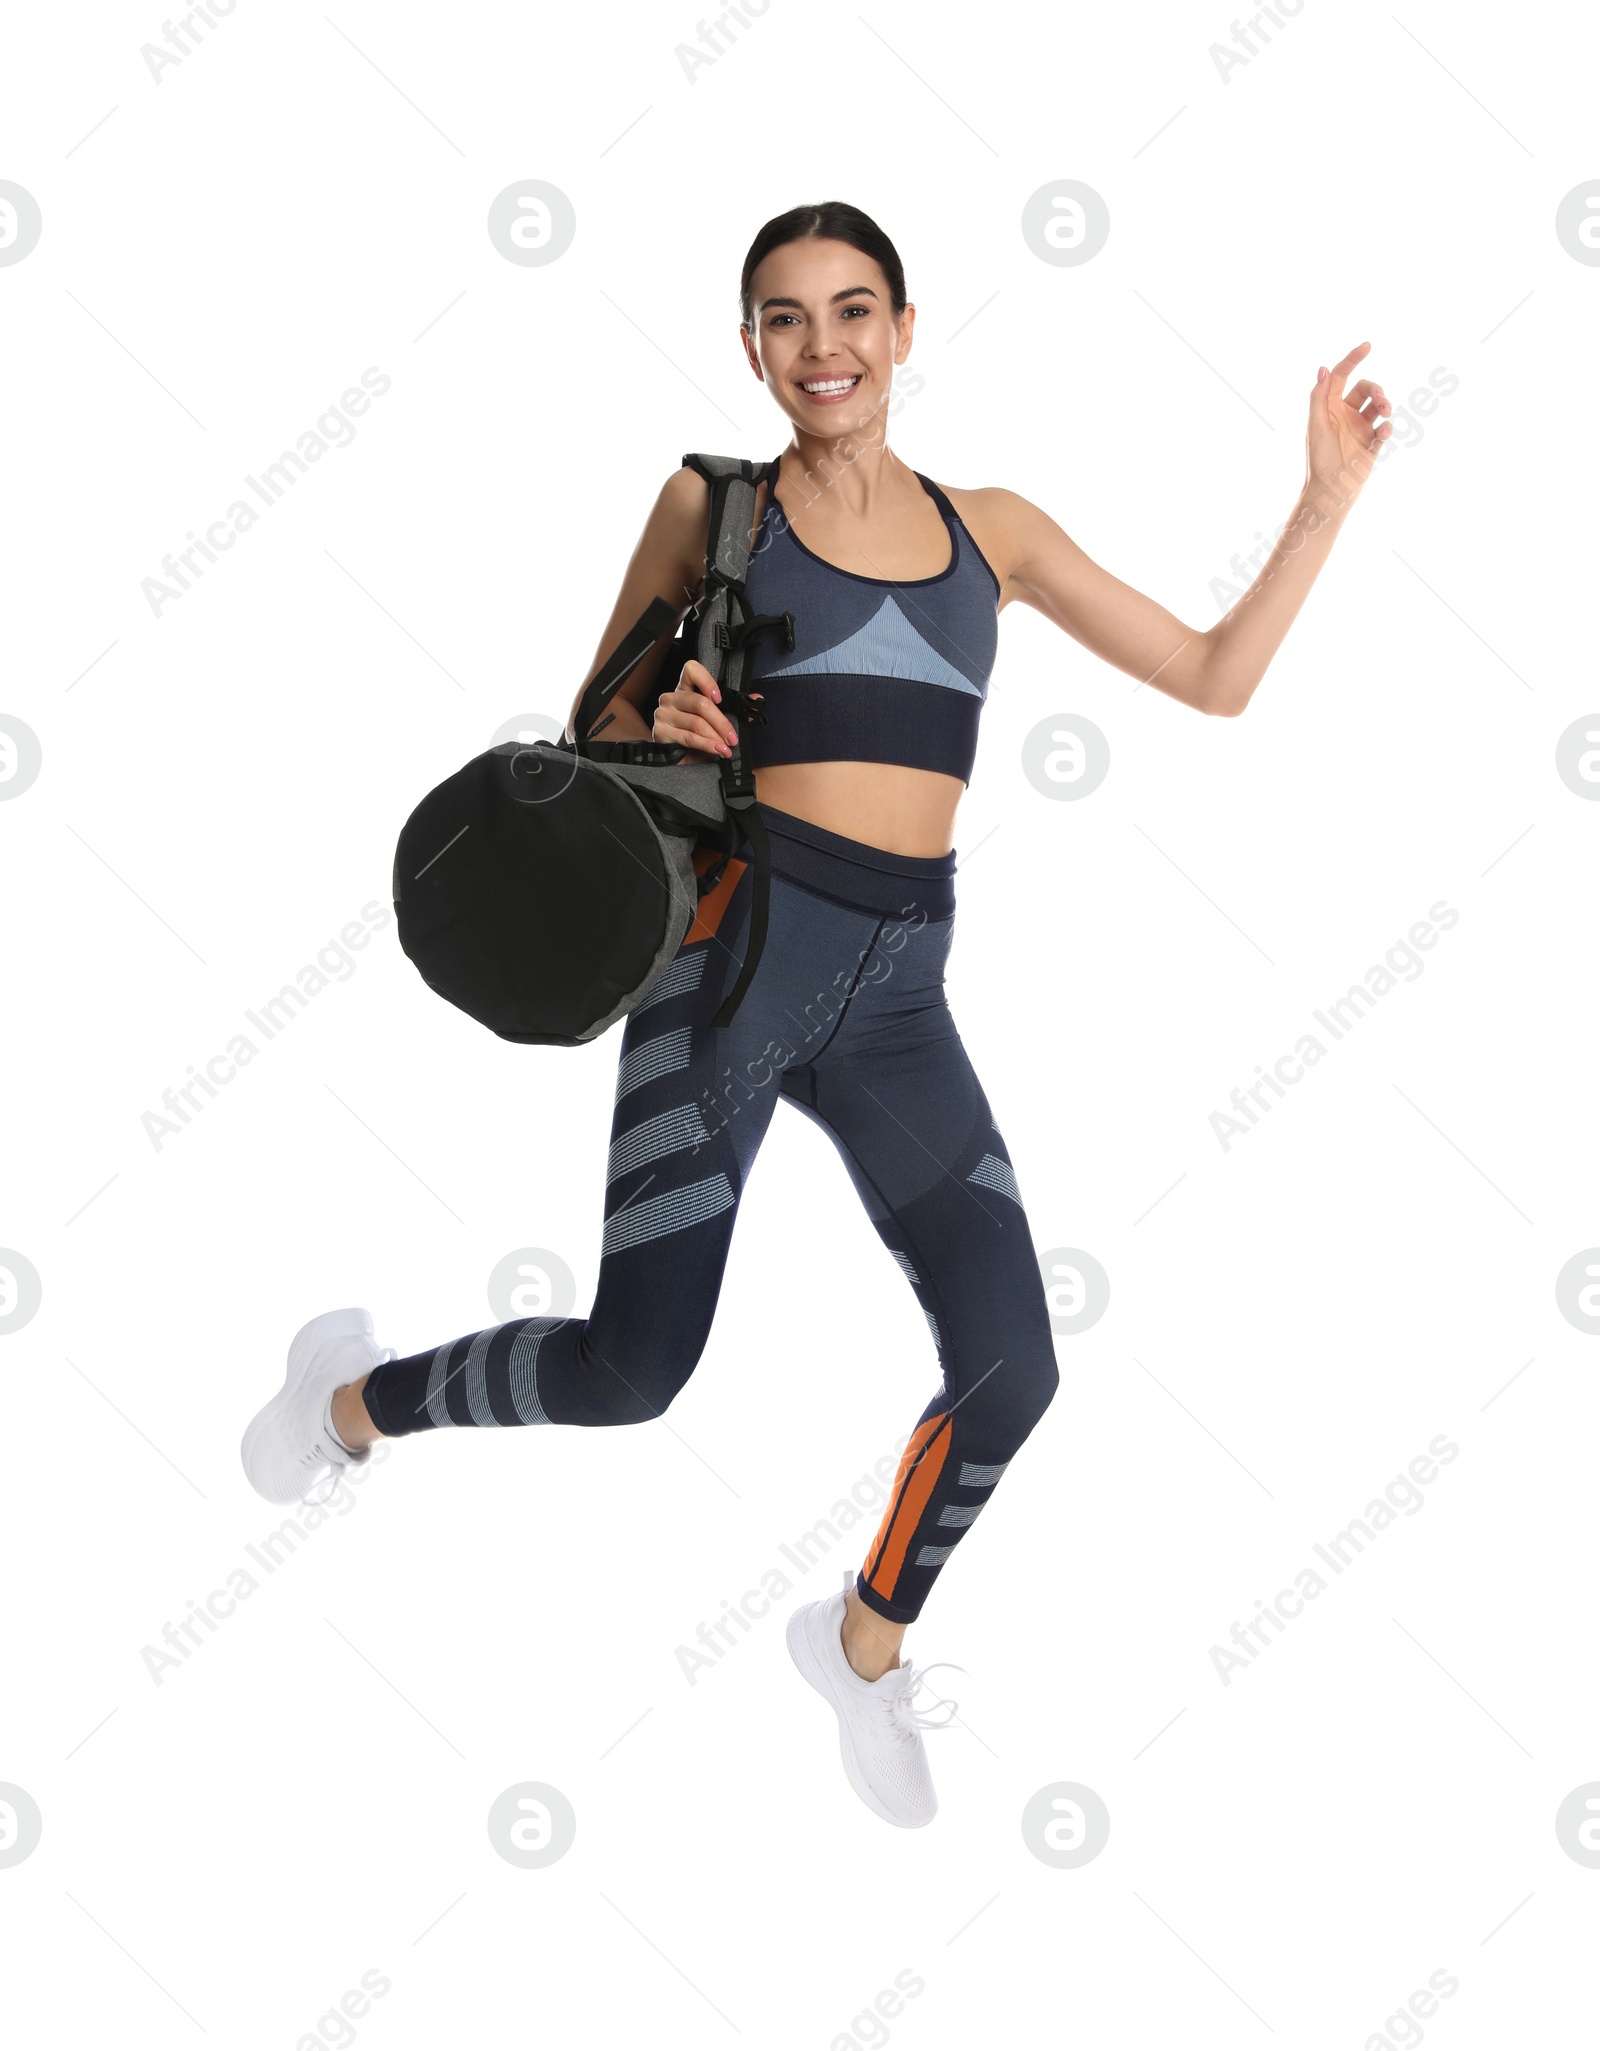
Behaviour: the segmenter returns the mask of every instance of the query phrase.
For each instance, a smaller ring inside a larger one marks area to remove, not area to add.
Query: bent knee
[[[617,1426],[647,1423],[663,1415],[688,1382],[699,1359],[699,1350],[657,1342],[647,1347],[631,1348],[608,1347],[604,1352],[586,1345],[582,1395],[583,1423],[594,1426]]]
[[[1060,1375],[1053,1352],[1031,1347],[1006,1358],[958,1400],[976,1414],[971,1421],[975,1425],[981,1415],[989,1432],[1019,1446],[1043,1416],[1059,1387]]]
[[[1058,1391],[1060,1384],[1059,1370],[1053,1350],[1048,1354],[1031,1355],[1023,1377],[1022,1400],[1029,1414],[1029,1428],[1040,1420]]]

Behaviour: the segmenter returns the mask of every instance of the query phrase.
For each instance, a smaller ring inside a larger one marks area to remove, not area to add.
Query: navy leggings
[[[938,1356],[942,1379],[911,1434],[856,1584],[863,1603],[890,1620],[913,1621],[940,1571],[1054,1394],[1059,1379],[1043,1283],[1008,1152],[949,1012],[942,978],[953,935],[955,854],[919,859],[888,853],[763,805],[774,864],[766,949],[737,1015],[725,1029],[709,1025],[743,958],[753,881],[747,864],[731,860],[668,969],[626,1022],[618,1065],[598,1288],[588,1318],[542,1316],[508,1322],[372,1370],[362,1393],[375,1427],[391,1437],[442,1426],[623,1425],[659,1417],[695,1370],[711,1328],[743,1186],[780,1097],[828,1132],[876,1230],[916,1295]]]

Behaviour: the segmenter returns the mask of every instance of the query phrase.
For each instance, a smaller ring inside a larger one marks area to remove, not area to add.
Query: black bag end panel
[[[396,854],[394,888],[400,945],[433,990],[501,1036],[518,1042],[575,1045],[595,1020],[636,992],[674,919],[687,926],[687,908],[675,905],[659,842],[637,799],[624,786],[563,751],[537,744],[501,747],[475,758],[424,798],[402,828]],[[655,881],[655,889],[640,888],[642,875]]]

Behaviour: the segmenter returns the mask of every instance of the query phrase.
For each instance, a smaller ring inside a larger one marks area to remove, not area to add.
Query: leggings
[[[1011,1161],[944,997],[944,971],[953,935],[955,854],[913,859],[873,847],[761,804],[774,858],[766,948],[739,1010],[726,1028],[710,1024],[743,959],[753,881],[748,864],[733,859],[700,906],[676,958],[626,1020],[617,1073],[598,1285],[589,1317],[521,1317],[371,1370],[362,1395],[376,1429],[392,1437],[445,1426],[626,1425],[659,1418],[692,1374],[709,1336],[744,1184],[780,1097],[829,1134],[871,1221],[924,1311],[942,1378],[911,1433],[855,1586],[864,1605],[893,1622],[914,1621],[941,1570],[1053,1396],[1059,1380],[1044,1286]]]

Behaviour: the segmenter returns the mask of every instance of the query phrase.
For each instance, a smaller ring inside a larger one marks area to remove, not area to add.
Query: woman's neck
[[[881,424],[876,439],[868,439],[864,431],[833,437],[812,436],[797,430],[780,458],[779,483],[797,512],[828,491],[834,502],[854,516],[870,519],[877,504],[886,496],[894,496],[913,475],[889,447]]]

